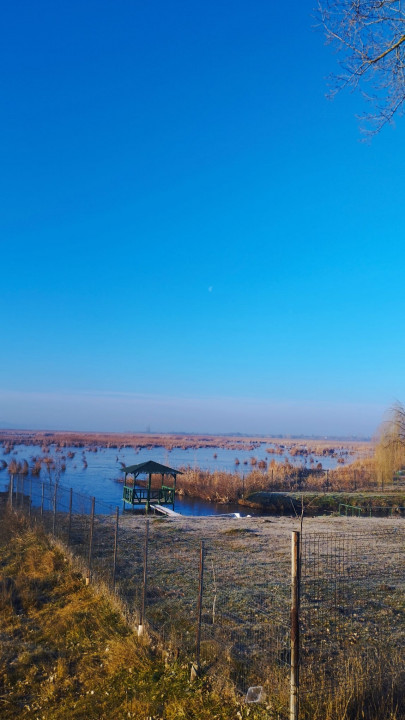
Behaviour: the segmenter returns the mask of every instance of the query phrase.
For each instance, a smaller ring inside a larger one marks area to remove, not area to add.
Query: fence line
[[[389,516],[393,517],[395,515],[401,516],[405,515],[405,507],[399,506],[375,506],[371,505],[365,506],[359,506],[342,503],[339,503],[338,510],[339,515],[354,516],[370,516],[368,517],[377,516]]]
[[[403,526],[364,533],[292,533],[292,553],[281,539],[272,540],[271,555],[267,542],[252,529],[234,528],[218,534],[216,539],[200,539],[159,518],[123,518],[118,508],[50,481],[42,483],[37,477],[11,476],[7,502],[10,510],[20,513],[68,546],[74,555],[82,559],[88,583],[94,578],[104,583],[122,600],[130,618],[140,634],[145,632],[161,641],[168,658],[182,657],[190,662],[193,679],[199,672],[209,672],[219,691],[230,685],[248,697],[264,697],[262,693],[252,695],[252,689],[264,688],[268,701],[280,720],[311,717],[311,703],[328,702],[350,692],[354,675],[358,682],[376,680],[382,663],[393,684],[405,667],[402,649],[405,642],[405,622],[403,610],[405,594],[405,535]]]

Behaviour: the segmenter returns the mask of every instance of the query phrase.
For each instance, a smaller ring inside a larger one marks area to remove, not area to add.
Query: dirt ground
[[[235,533],[254,532],[256,536],[264,539],[275,540],[284,543],[287,550],[291,541],[291,532],[301,530],[301,518],[277,517],[259,517],[255,516],[238,518],[223,516],[177,516],[172,518],[160,517],[156,515],[150,515],[150,521],[162,527],[166,526],[182,534],[189,533],[194,539],[217,540],[220,535]],[[335,516],[317,516],[319,517],[304,518],[302,528],[303,533],[367,533],[395,528],[402,528],[405,532],[405,518],[378,518]],[[145,516],[125,515],[120,522],[121,527],[140,531],[145,526]]]

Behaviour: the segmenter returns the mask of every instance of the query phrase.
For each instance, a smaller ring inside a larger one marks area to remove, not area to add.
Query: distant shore
[[[223,435],[172,433],[154,433],[140,432],[128,433],[63,431],[0,429],[0,443],[26,444],[43,446],[56,445],[61,446],[122,448],[120,447],[147,448],[163,447],[168,450],[176,448],[186,449],[199,448],[220,448],[236,450],[252,450],[264,444],[270,444],[282,449],[306,447],[308,454],[317,454],[316,450],[328,448],[337,450],[344,448],[357,453],[366,453],[371,451],[371,441],[366,439],[315,437],[295,437],[267,436]]]

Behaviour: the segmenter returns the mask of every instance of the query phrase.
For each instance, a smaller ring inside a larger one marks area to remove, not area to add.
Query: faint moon
[[[213,288],[214,287],[210,286],[208,288],[208,292],[212,292]]]

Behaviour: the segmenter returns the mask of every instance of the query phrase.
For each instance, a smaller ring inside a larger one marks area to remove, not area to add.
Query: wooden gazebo
[[[145,512],[148,513],[152,505],[171,505],[174,511],[175,498],[176,480],[177,474],[183,474],[179,471],[161,464],[154,461],[148,461],[140,464],[125,467],[122,469],[125,474],[123,493],[123,510],[125,510],[125,503],[131,505],[133,510],[136,506],[141,507],[145,507]],[[161,475],[161,485],[157,488],[152,488],[152,475]],[[133,475],[133,484],[127,485],[127,475]],[[172,478],[172,485],[168,485],[164,478],[168,476]],[[142,475],[148,475],[147,480],[142,480],[137,482],[138,477]]]

